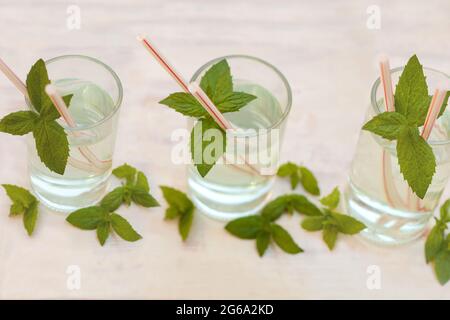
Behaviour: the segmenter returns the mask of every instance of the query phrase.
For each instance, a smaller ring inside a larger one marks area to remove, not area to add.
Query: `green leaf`
[[[112,172],[113,175],[120,179],[126,179],[128,185],[129,184],[133,184],[135,179],[135,177],[137,170],[133,167],[125,163],[125,164],[122,165],[114,169]]]
[[[19,203],[13,203],[10,208],[10,216],[16,216],[24,213],[26,209],[23,204]]]
[[[165,212],[165,219],[167,220],[171,220],[176,218],[180,216],[181,213],[174,207],[168,207]]]
[[[323,239],[324,241],[327,245],[330,250],[333,250],[334,247],[337,239],[338,233],[338,227],[332,224],[325,224],[323,230]]]
[[[310,170],[303,166],[299,166],[300,174],[301,179],[300,180],[302,185],[305,190],[311,194],[316,196],[320,195],[320,191],[317,180],[314,175]]]
[[[286,162],[288,163],[283,164],[278,168],[277,175],[280,177],[287,177],[297,173],[297,165],[291,162]]]
[[[259,233],[256,239],[256,244],[258,253],[260,257],[262,257],[267,249],[270,242],[270,238],[271,236],[270,232],[264,231]]]
[[[48,100],[42,107],[40,111],[40,114],[42,118],[48,121],[56,120],[56,119],[60,118],[60,114],[56,108],[51,100]],[[65,103],[67,107],[70,107],[70,103],[73,96],[72,94],[64,96],[62,98]]]
[[[332,192],[328,195],[319,200],[325,206],[326,206],[331,209],[335,209],[339,205],[340,199],[340,193],[338,188],[336,187],[335,187]]]
[[[422,66],[419,61],[416,55],[413,55],[409,60],[402,73],[397,84],[394,98],[396,111],[407,117],[409,122],[416,121],[420,126],[425,120],[429,104],[428,88]]]
[[[274,221],[278,219],[283,213],[287,211],[294,210],[299,213],[304,214],[310,216],[315,216],[322,215],[321,211],[303,195],[295,194],[289,194],[287,195],[282,195],[271,201],[262,209],[262,216],[269,221]]]
[[[232,78],[231,75],[230,68],[227,61],[223,59],[208,69],[203,76],[200,83],[200,86],[205,92],[211,100],[215,103],[232,92],[233,90]]]
[[[23,218],[23,220],[24,226],[29,236],[31,236],[35,228],[36,223],[38,216],[38,202],[36,201],[31,204],[29,208],[28,207],[24,213]]]
[[[123,239],[127,241],[132,242],[136,241],[142,238],[142,236],[137,233],[126,219],[119,215],[115,213],[111,213],[111,221],[113,230]]]
[[[108,211],[102,207],[98,206],[94,206],[80,209],[70,214],[66,219],[69,223],[78,228],[85,230],[95,230],[101,222],[102,223],[108,220]]]
[[[219,111],[223,113],[240,111],[239,110],[245,106],[250,102],[257,98],[256,96],[247,93],[241,92],[232,92],[224,97],[219,101],[215,101],[216,106],[219,110]]]
[[[427,238],[425,245],[425,251],[426,263],[428,263],[434,260],[438,253],[441,249],[444,243],[444,231],[441,225],[442,224],[437,223],[431,230]]]
[[[116,210],[120,207],[124,200],[125,187],[117,187],[112,191],[107,194],[101,201],[100,206],[104,208],[109,212],[112,212]]]
[[[193,208],[194,208],[192,201],[188,198],[186,194],[176,189],[166,186],[160,186],[161,190],[162,190],[163,196],[169,205],[171,207],[172,207],[177,210],[178,213],[183,213],[187,212]]]
[[[181,215],[178,226],[180,235],[181,235],[183,241],[185,241],[187,238],[189,234],[192,224],[193,220],[194,210],[192,209]]]
[[[198,121],[192,130],[191,135],[191,152],[193,161],[199,173],[203,177],[205,177],[215,164],[220,157],[226,152],[226,136],[224,131],[210,118],[205,118]]]
[[[290,199],[289,195],[283,195],[285,196],[280,196],[278,197],[266,204],[261,213],[262,216],[269,221],[274,221],[278,219],[287,209],[287,207],[290,201]]]
[[[400,113],[396,112],[385,112],[376,116],[369,121],[363,126],[363,130],[366,130],[378,135],[388,140],[396,140],[402,129],[403,129],[407,126],[408,122],[406,117]]]
[[[288,232],[278,224],[272,223],[271,226],[271,231],[272,237],[276,244],[284,251],[291,254],[296,254],[304,251],[294,242],[294,241]]]
[[[198,118],[204,116],[208,114],[207,112],[200,104],[195,98],[194,96],[188,93],[181,92],[177,92],[170,95],[164,99],[159,102],[159,103],[167,106],[184,115]]]
[[[137,172],[136,184],[135,186],[140,189],[148,193],[150,190],[148,180],[144,173],[140,171]]]
[[[36,122],[33,132],[35,140],[37,152],[41,160],[46,166],[48,169],[61,175],[64,174],[69,154],[69,145],[67,135],[62,127],[54,121],[40,120]]]
[[[323,214],[322,213],[319,208],[311,202],[304,196],[302,195],[294,194],[292,195],[291,196],[291,202],[294,209],[299,213],[309,216],[320,216]]]
[[[441,206],[440,211],[440,215],[441,221],[445,223],[450,222],[450,199],[447,199],[444,204]]]
[[[137,204],[147,208],[151,207],[155,207],[159,206],[159,204],[156,199],[147,192],[144,190],[136,188],[132,188],[131,198],[133,202]]]
[[[301,224],[302,228],[308,231],[318,231],[323,229],[323,222],[324,222],[326,218],[322,216],[316,216],[312,217],[308,217],[303,220]]]
[[[35,123],[39,116],[35,112],[29,111],[20,111],[9,114],[0,120],[0,132],[3,132],[14,135],[24,135],[29,133],[33,131]]]
[[[14,204],[19,204],[24,208],[29,208],[33,203],[37,202],[37,199],[27,190],[21,187],[13,185],[8,184],[4,184],[2,185],[6,192],[8,196]],[[20,208],[15,208],[16,211]]]
[[[450,251],[445,249],[440,251],[436,257],[435,264],[435,270],[437,278],[441,285],[445,285],[450,279]]]
[[[350,235],[353,235],[358,233],[366,228],[366,226],[362,223],[354,218],[350,216],[334,212],[330,212],[330,214],[334,220],[339,231],[339,232]]]
[[[435,171],[436,164],[434,155],[432,150],[428,143],[421,137],[417,128],[409,127],[402,131],[398,137],[397,146],[398,163],[403,176],[408,183],[408,184],[417,196],[422,199],[424,198],[430,184]]]
[[[98,224],[97,229],[96,228],[97,237],[101,245],[102,246],[103,246],[109,236],[111,225],[112,224],[108,221]]]
[[[450,96],[450,91],[448,91],[446,96],[441,107],[440,112],[438,116],[439,117],[444,113],[448,104],[448,103]],[[433,97],[430,97],[430,102],[432,98]]]
[[[259,233],[263,230],[264,224],[263,218],[259,215],[251,216],[240,218],[230,221],[225,227],[226,230],[233,235],[242,239],[256,239]]]
[[[35,109],[40,112],[43,105],[51,103],[50,99],[45,92],[46,85],[50,83],[45,63],[42,59],[39,59],[31,68],[27,76],[26,83],[27,91],[31,102]]]

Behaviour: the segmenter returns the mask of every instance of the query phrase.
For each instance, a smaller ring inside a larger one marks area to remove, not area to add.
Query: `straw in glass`
[[[191,87],[183,78],[152,44],[143,36],[138,36],[136,40],[140,41],[147,50],[159,63],[179,85],[183,90],[184,92],[192,94],[200,104],[210,115],[219,126],[224,130],[235,130],[232,126],[204,92],[197,84],[191,84]],[[260,174],[260,172],[246,161],[244,160],[245,165],[249,170],[256,174]]]

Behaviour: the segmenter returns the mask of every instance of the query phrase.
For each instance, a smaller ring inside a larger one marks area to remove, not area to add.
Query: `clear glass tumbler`
[[[199,175],[196,168],[191,164],[188,170],[188,182],[190,194],[196,206],[206,215],[221,220],[229,220],[257,213],[264,205],[269,196],[278,164],[281,143],[286,122],[291,106],[291,89],[285,77],[275,67],[260,59],[248,56],[236,55],[231,55],[212,60],[201,67],[192,77],[191,82],[199,82],[205,71],[222,59],[226,59],[230,67],[233,80],[233,90],[254,94],[257,98],[238,111],[224,114],[237,131],[227,133],[227,146],[226,153],[204,178]],[[194,125],[195,119],[188,124],[191,129]]]
[[[349,186],[346,192],[346,204],[348,213],[366,224],[367,228],[360,234],[374,242],[391,245],[407,243],[422,235],[439,201],[450,175],[450,111],[448,107],[444,114],[436,122],[428,141],[432,148],[436,159],[437,167],[427,193],[423,200],[419,199],[410,189],[400,171],[396,150],[396,142],[386,140],[367,131],[361,131],[352,164],[349,181]],[[385,107],[382,87],[378,78],[372,87],[371,96],[371,103],[367,111],[366,122],[374,116],[385,111]],[[430,93],[441,82],[449,78],[446,74],[436,70],[424,68]],[[404,68],[397,68],[391,70],[394,88]]]
[[[29,170],[32,189],[42,203],[54,211],[68,212],[91,205],[99,201],[107,191],[116,136],[118,117],[122,99],[122,85],[117,75],[110,67],[96,59],[90,57],[78,55],[67,55],[54,58],[46,61],[49,77],[62,95],[74,94],[68,109],[76,124],[76,127],[70,127],[61,119],[57,120],[68,135],[70,153],[67,165],[63,175],[52,172],[42,163],[37,153],[32,135],[28,138]],[[32,105],[27,101],[29,108],[33,109]]]

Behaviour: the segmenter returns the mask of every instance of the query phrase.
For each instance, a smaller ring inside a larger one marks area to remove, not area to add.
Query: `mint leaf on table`
[[[299,213],[304,214],[310,216],[316,216],[321,214],[321,212],[313,203],[308,200],[305,196],[297,194],[289,194],[280,196],[266,204],[266,205],[262,210],[261,215],[270,221],[274,221],[278,219],[282,214],[286,212],[291,214],[295,211]]]
[[[317,180],[312,172],[307,168],[303,166],[299,166],[291,162],[287,162],[279,167],[277,174],[280,177],[289,177],[291,185],[292,190],[296,189],[298,183],[301,183],[304,189],[309,193],[313,195],[320,195],[320,191]]]
[[[127,164],[123,164],[112,171],[113,175],[120,179],[124,179],[125,183],[121,187],[117,187],[103,198],[100,205],[111,212],[116,210],[123,203],[129,206],[133,202],[147,208],[160,206],[159,205],[158,201],[151,195],[148,180],[144,173]]]
[[[320,201],[322,204],[330,209],[334,209],[339,205],[340,199],[340,192],[338,188],[336,187],[335,187],[330,194],[320,199]]]
[[[338,227],[331,223],[328,223],[324,225],[323,230],[322,236],[324,241],[330,250],[333,250],[338,236]]]
[[[215,122],[197,100],[190,93],[176,92],[163,99],[159,103],[165,105],[186,116],[198,118],[198,120],[191,133],[190,147],[193,161],[199,173],[202,177],[206,176],[217,161],[226,151],[226,133]],[[224,59],[210,67],[201,78],[200,86],[221,113],[234,112],[238,111],[252,101],[258,97],[244,92],[239,92],[233,91],[233,83],[230,68],[227,61]],[[211,134],[215,137],[211,140]]]
[[[183,241],[187,239],[192,225],[194,214],[195,207],[191,200],[187,196],[186,194],[176,189],[166,186],[160,186],[163,193],[163,196],[169,205],[169,206],[166,210],[165,219],[170,220],[177,218],[179,218],[178,225],[179,232]]]
[[[435,172],[436,164],[433,151],[429,144],[421,137],[417,128],[406,128],[399,133],[397,144],[397,154],[401,172],[411,188],[418,197],[422,199],[424,198]]]
[[[27,190],[21,187],[13,185],[7,184],[2,185],[11,201],[13,202],[10,209],[10,216],[17,216],[21,214],[23,215],[23,223],[26,230],[29,236],[31,236],[35,228],[36,223],[38,216],[38,211],[39,201]]]
[[[239,218],[229,222],[224,228],[231,234],[242,239],[256,239],[256,246],[259,256],[263,256],[272,240],[284,251],[291,254],[296,254],[304,251],[294,242],[294,241],[289,233],[279,225],[269,220],[265,217],[261,215],[254,215],[246,217]]]
[[[69,144],[66,133],[61,125],[59,125],[56,121],[60,116],[52,102],[45,92],[46,85],[50,83],[45,63],[41,58],[32,67],[26,79],[28,95],[35,111],[21,111],[9,114],[0,120],[0,132],[3,132],[15,135],[24,135],[32,132],[35,139],[37,153],[41,160],[48,169],[63,176],[69,155]],[[62,98],[69,106],[73,95],[67,95]]]
[[[450,279],[450,251],[447,247],[447,250],[441,250],[438,254],[435,260],[435,269],[436,275],[440,284],[443,285],[447,283]]]
[[[126,219],[116,213],[112,212],[101,206],[93,206],[91,207],[83,208],[73,212],[65,220],[77,228],[84,230],[96,230],[97,238],[100,244],[103,246],[113,229],[122,239],[131,242],[137,241],[142,238],[133,228]]]
[[[212,118],[205,118],[197,121],[191,132],[191,152],[193,161],[199,173],[203,177],[205,177],[215,164],[226,151],[226,134],[216,123]]]

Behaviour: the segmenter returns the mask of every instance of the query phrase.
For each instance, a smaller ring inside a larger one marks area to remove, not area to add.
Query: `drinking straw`
[[[189,86],[187,82],[183,78],[173,67],[162,55],[156,48],[153,44],[152,44],[143,36],[138,36],[136,40],[140,41],[147,50],[159,63],[179,85],[183,90],[186,93],[192,94],[200,104],[223,130],[235,130],[231,124],[223,115],[209,98],[204,92],[198,85],[194,83]],[[253,172],[260,174],[260,172],[246,161],[244,161],[246,166]]]
[[[442,85],[436,89],[431,101],[424,124],[423,129],[421,134],[424,139],[427,140],[429,139],[431,133],[444,101],[447,93],[447,88],[444,88],[444,85]]]
[[[61,96],[53,85],[49,84],[44,88],[47,94],[53,103],[58,112],[70,128],[76,128],[76,123],[71,116],[65,103]],[[86,146],[80,146],[78,148],[80,152],[91,164],[97,168],[102,170],[107,169],[111,167],[111,160],[103,161],[99,160],[91,150]],[[76,131],[73,131],[73,135],[76,137],[80,137],[80,133]]]
[[[389,58],[385,55],[381,55],[379,61],[380,75],[380,79],[383,86],[383,90],[384,94],[386,111],[391,112],[395,111],[394,98],[391,75],[390,70]]]
[[[4,74],[22,94],[27,98],[28,98],[28,94],[27,89],[25,85],[20,79],[9,67],[0,57],[0,69]],[[92,171],[98,171],[98,169],[94,168],[88,164],[82,162],[78,160],[69,157],[68,161],[72,166],[77,167],[80,169],[85,170],[90,167],[91,172]],[[70,114],[69,117],[70,119]]]

